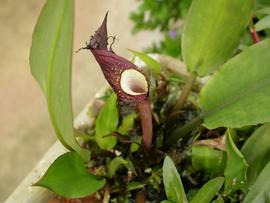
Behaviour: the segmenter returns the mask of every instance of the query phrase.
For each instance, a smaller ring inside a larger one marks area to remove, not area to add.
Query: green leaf
[[[159,63],[154,59],[145,53],[140,52],[129,49],[129,51],[130,51],[136,56],[144,62],[146,63],[146,64],[154,73],[159,74],[161,73],[161,67]]]
[[[134,124],[134,120],[137,116],[137,114],[133,113],[130,114],[126,116],[124,116],[121,126],[119,127],[117,131],[123,135],[127,135],[128,131],[132,128]]]
[[[163,164],[163,181],[165,189],[165,192],[168,200],[173,202],[182,203],[187,203],[187,201],[185,193],[180,176],[179,175],[177,169],[174,164],[172,160],[167,156],[166,157]]]
[[[244,200],[244,203],[261,203],[268,202],[270,198],[270,162],[268,162],[266,166],[264,168],[262,172],[261,172],[253,186],[251,187]]]
[[[115,175],[116,171],[122,167],[123,166],[127,168],[125,169],[135,172],[134,166],[133,165],[131,161],[123,159],[122,157],[115,157],[108,165],[108,177],[111,178]]]
[[[239,151],[234,143],[229,130],[227,132],[226,138],[227,156],[227,160],[226,167],[224,173],[225,179],[225,183],[224,194],[228,194],[237,190],[242,189],[246,186],[247,182],[247,175],[246,177],[248,165],[246,161],[240,151]]]
[[[117,130],[118,120],[117,97],[115,93],[112,93],[111,95],[106,102],[104,106],[101,110],[96,120],[96,124],[95,133],[96,141],[100,148],[101,148],[105,150],[111,150],[115,146],[117,142],[117,138],[115,136],[111,135],[111,133]]]
[[[129,183],[128,183],[127,187],[127,191],[130,191],[144,188],[145,186],[146,185],[140,182],[131,182]]]
[[[249,166],[248,171],[247,177],[248,179],[248,184],[251,185],[254,183],[257,177],[261,171],[265,166],[270,159],[270,125],[269,123],[263,125],[256,130],[248,139],[243,146],[241,150],[241,151],[245,157]]]
[[[74,5],[72,0],[48,0],[42,11],[35,28],[33,34],[30,59],[31,72],[41,87],[47,99],[49,113],[55,130],[59,140],[61,141],[63,145],[70,149],[76,150],[78,153],[82,150],[76,141],[73,132],[73,120],[71,100],[71,67],[73,35],[73,15]]]
[[[257,4],[263,7],[268,6],[270,6],[270,1],[268,0],[256,0],[256,4]]]
[[[209,181],[203,185],[201,189],[197,192],[195,196],[190,202],[191,203],[199,203],[197,202],[204,203],[209,203],[215,196],[221,188],[224,182],[224,178],[222,177],[218,177]]]
[[[207,1],[207,5],[205,4],[205,0],[193,0],[187,17],[182,40],[182,52],[184,61],[187,66],[189,71],[194,72],[202,76],[207,75],[223,63],[230,57],[239,44],[241,38],[250,19],[254,0],[211,0]]]
[[[270,66],[269,62],[270,54],[270,40],[265,40],[250,47],[226,63],[208,82],[201,91],[199,99],[199,103],[204,112],[205,119],[204,124],[206,127],[211,129],[223,126],[234,128],[250,125],[254,125],[270,121],[270,105],[269,107],[270,100]]]
[[[270,29],[270,15],[269,15],[267,16],[266,16],[258,21],[255,25],[256,31],[260,31],[266,29]]]
[[[211,203],[224,203],[224,200],[221,198],[211,201]]]
[[[77,198],[86,196],[96,192],[104,186],[106,182],[104,178],[100,180],[96,177],[88,172],[88,171],[85,167],[84,162],[76,152],[69,152],[64,154],[57,158],[49,168],[41,179],[34,185],[37,186],[42,186],[47,188],[59,195],[64,197],[71,198]]]
[[[140,147],[142,141],[142,137],[140,136],[141,137],[137,137],[133,143],[131,144],[130,149],[131,154],[132,153],[138,151],[138,150]]]
[[[262,9],[256,10],[256,14],[269,15],[270,15],[270,7],[263,7]]]
[[[173,202],[168,200],[164,200],[160,203],[175,203]]]
[[[192,166],[193,166],[195,170],[201,170],[205,172],[206,174],[210,174],[212,176],[223,174],[225,166],[226,160],[226,153],[222,151],[210,148],[211,147],[205,146],[198,146],[194,145],[192,148]]]

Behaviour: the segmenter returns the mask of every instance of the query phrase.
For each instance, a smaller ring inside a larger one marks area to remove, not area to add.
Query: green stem
[[[189,135],[189,133],[195,129],[202,124],[203,120],[204,119],[200,116],[195,118],[188,123],[183,126],[177,128],[171,133],[171,137],[170,135],[166,141],[165,139],[165,147],[168,148],[175,144],[179,139],[184,138]]]
[[[196,79],[197,75],[193,73],[189,73],[191,74],[188,77],[188,78],[187,82],[183,88],[180,96],[179,99],[175,105],[173,109],[173,112],[181,110],[189,95],[191,91],[193,85]]]

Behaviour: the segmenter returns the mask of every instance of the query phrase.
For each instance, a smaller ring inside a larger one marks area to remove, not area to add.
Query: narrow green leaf
[[[116,171],[122,167],[124,167],[128,170],[130,170],[134,172],[135,172],[135,170],[133,165],[131,161],[123,159],[122,157],[115,157],[108,165],[108,177],[111,178],[115,175]]]
[[[263,7],[263,8],[256,11],[255,13],[258,14],[266,15],[270,15],[270,7]]]
[[[226,63],[208,82],[201,91],[199,99],[199,104],[205,113],[204,115],[205,119],[204,124],[206,127],[211,129],[223,126],[234,128],[250,125],[254,125],[270,121],[270,105],[269,107],[270,99],[270,66],[269,62],[270,54],[270,40],[265,40],[250,47]]]
[[[270,163],[269,161],[258,177],[256,181],[253,186],[249,189],[249,191],[246,196],[244,200],[244,203],[263,203],[269,201],[270,195]]]
[[[197,192],[195,196],[190,202],[191,203],[199,203],[197,202],[204,203],[209,203],[215,196],[221,188],[224,182],[224,178],[222,177],[218,177],[209,181],[203,185],[201,189]]]
[[[57,158],[49,168],[41,179],[34,185],[37,186],[42,186],[47,188],[59,195],[64,197],[71,198],[77,198],[86,196],[96,192],[104,186],[106,182],[105,179],[100,180],[96,177],[88,172],[88,171],[85,167],[84,162],[76,152],[69,152],[64,154]]]
[[[269,123],[263,125],[257,129],[245,143],[242,148],[241,151],[245,157],[249,166],[248,171],[247,177],[248,179],[248,184],[251,185],[254,183],[257,177],[260,173],[261,171],[270,160],[270,124]]]
[[[118,129],[117,131],[123,135],[127,135],[128,131],[132,128],[134,124],[134,120],[137,116],[137,114],[133,113],[130,114],[126,116],[124,116],[122,123]]]
[[[221,198],[211,201],[211,203],[224,203],[224,200]]]
[[[30,64],[32,73],[42,89],[47,99],[49,113],[55,130],[59,140],[61,141],[63,145],[70,149],[73,149],[79,152],[82,150],[76,141],[73,132],[73,120],[71,100],[71,66],[73,35],[73,15],[74,5],[73,0],[48,0],[41,13],[33,33],[32,44],[30,56]]]
[[[128,183],[127,187],[127,191],[130,191],[144,188],[145,186],[146,185],[140,182],[131,182],[129,183]]]
[[[107,150],[111,149],[115,146],[117,142],[117,138],[115,136],[111,135],[111,133],[117,130],[118,120],[117,98],[117,96],[113,92],[106,102],[104,106],[101,110],[96,120],[96,124],[95,133],[96,141],[100,148]]]
[[[227,156],[227,160],[226,167],[224,173],[225,179],[225,183],[224,194],[228,194],[237,190],[242,189],[246,186],[247,182],[247,175],[246,177],[248,165],[246,161],[241,153],[237,148],[233,141],[229,130],[227,132],[226,138]]]
[[[226,160],[226,153],[222,151],[210,148],[211,147],[205,146],[193,146],[192,149],[192,166],[197,170],[201,170],[208,174],[212,176],[220,175],[223,174],[225,166]]]
[[[269,15],[267,16],[266,16],[258,21],[255,25],[256,31],[260,31],[266,29],[270,29],[270,15]]]
[[[149,56],[145,53],[140,52],[129,49],[129,51],[130,51],[136,56],[142,60],[142,61],[146,63],[146,64],[154,73],[159,74],[161,73],[161,67],[160,65],[156,60]]]
[[[226,59],[230,57],[239,44],[241,38],[250,19],[254,0],[211,0],[207,1],[207,5],[205,4],[205,0],[193,0],[188,14],[182,40],[182,50],[184,62],[187,66],[189,71],[194,72],[202,76],[207,75],[222,64]]]
[[[174,164],[172,160],[167,156],[166,157],[163,164],[163,181],[165,189],[165,192],[168,200],[173,202],[182,203],[187,203],[187,200],[180,176],[178,173],[177,169]]]

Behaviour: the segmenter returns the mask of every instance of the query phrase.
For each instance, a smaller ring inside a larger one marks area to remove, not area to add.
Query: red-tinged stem
[[[146,150],[149,150],[152,144],[153,132],[152,116],[151,105],[149,100],[145,100],[147,101],[143,101],[137,104],[137,109],[138,109],[141,121],[143,136],[143,144]]]
[[[254,27],[252,27],[252,38],[254,43],[256,43],[260,42],[260,38],[257,32],[256,33],[256,28]]]
[[[145,203],[145,194],[141,191],[139,191],[136,195],[136,203]]]

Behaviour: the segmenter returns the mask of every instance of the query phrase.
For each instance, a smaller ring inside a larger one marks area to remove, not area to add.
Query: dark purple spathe
[[[135,65],[128,60],[116,54],[110,49],[107,48],[108,43],[107,26],[106,27],[107,22],[107,18],[108,12],[106,15],[100,27],[91,38],[90,41],[85,49],[90,49],[96,60],[100,66],[104,75],[106,79],[113,89],[117,95],[120,100],[128,103],[131,102],[136,102],[145,101],[147,98],[147,93],[148,91],[141,94],[135,95],[131,95],[125,92],[121,87],[120,81],[122,73],[126,70],[133,69],[143,74],[141,70]]]
[[[139,95],[130,95],[124,92],[121,87],[120,83],[121,75],[124,71],[130,69],[134,69],[142,73],[134,64],[130,62],[126,59],[117,55],[112,52],[105,49],[90,49],[99,64],[106,79],[109,83],[117,95],[120,100],[127,102],[131,102],[142,101],[147,99],[147,93]]]

